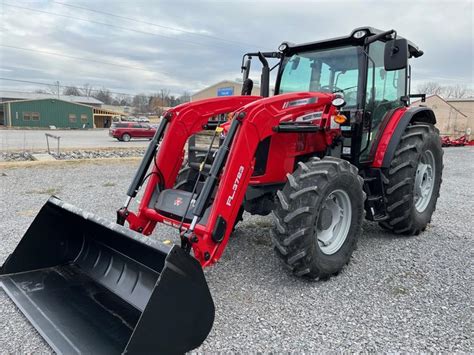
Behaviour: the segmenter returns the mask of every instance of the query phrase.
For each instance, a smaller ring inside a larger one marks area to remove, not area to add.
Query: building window
[[[77,118],[76,114],[69,114],[69,122],[71,123],[75,123],[77,122]]]
[[[88,122],[88,118],[87,114],[81,114],[81,121],[82,123],[86,123]]]
[[[28,121],[31,120],[31,113],[29,112],[23,112],[23,119],[24,121]]]
[[[34,121],[39,121],[40,119],[40,113],[38,112],[32,112],[31,115],[31,119]]]

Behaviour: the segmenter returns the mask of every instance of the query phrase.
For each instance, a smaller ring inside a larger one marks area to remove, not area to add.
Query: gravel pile
[[[138,157],[144,156],[145,148],[142,149],[130,149],[108,150],[84,150],[62,151],[58,154],[55,152],[51,152],[52,156],[59,160],[70,160],[85,159],[108,158]],[[31,154],[40,153],[38,152],[23,152],[19,153],[15,152],[2,152],[0,155],[0,161],[27,161],[34,160]]]
[[[423,234],[411,238],[395,236],[383,231],[374,223],[364,222],[362,236],[350,264],[337,276],[325,282],[306,282],[292,277],[272,251],[269,233],[271,218],[245,215],[218,264],[204,271],[216,306],[216,319],[210,336],[197,351],[202,352],[341,352],[472,352],[472,256],[474,228],[474,191],[472,187],[474,148],[460,148],[445,150],[445,165],[441,195],[432,223]],[[99,161],[60,165],[0,170],[1,218],[2,241],[0,251],[0,265],[12,251],[50,194],[109,219],[115,219],[115,211],[122,203],[130,180],[138,163],[116,161]],[[51,350],[4,293],[0,291],[0,349],[6,353],[50,352]],[[177,231],[161,225],[151,237],[157,240],[177,239]]]

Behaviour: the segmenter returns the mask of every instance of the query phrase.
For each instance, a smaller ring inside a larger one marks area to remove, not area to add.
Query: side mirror
[[[384,66],[386,71],[392,71],[402,69],[408,67],[408,41],[405,39],[395,39],[386,42],[385,46],[384,55]]]

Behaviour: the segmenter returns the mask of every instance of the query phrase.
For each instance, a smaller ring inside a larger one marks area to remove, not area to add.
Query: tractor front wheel
[[[279,203],[273,213],[275,225],[272,231],[272,237],[276,252],[295,275],[315,279],[326,279],[337,273],[348,263],[356,245],[360,233],[363,216],[365,195],[362,188],[363,180],[358,174],[357,168],[345,160],[329,157],[323,159],[313,158],[306,163],[299,163],[298,169],[292,174],[288,174],[288,181],[282,190],[277,192]]]
[[[423,231],[431,220],[439,194],[442,179],[443,161],[443,152],[439,132],[432,124],[420,123],[408,126],[397,147],[389,168],[384,171],[385,179],[385,189],[388,219],[380,223],[382,227],[397,234],[416,235]]]

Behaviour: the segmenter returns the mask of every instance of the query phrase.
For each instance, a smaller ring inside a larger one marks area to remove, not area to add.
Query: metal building
[[[58,128],[69,128],[73,129],[86,128],[104,128],[109,127],[112,122],[113,117],[120,114],[116,112],[92,106],[51,98],[46,99],[28,100],[20,100],[4,102],[3,107],[4,115],[3,124],[8,127],[48,128],[51,126]]]
[[[241,94],[242,87],[243,83],[235,81],[226,80],[217,83],[199,91],[191,95],[191,101],[195,101],[208,98],[226,96],[236,96]],[[253,85],[252,95],[259,95],[260,89],[258,85]]]
[[[58,128],[93,128],[93,107],[85,105],[62,100],[49,98],[49,99],[14,101],[4,102],[4,124],[8,127],[42,127],[47,128],[51,126]]]

